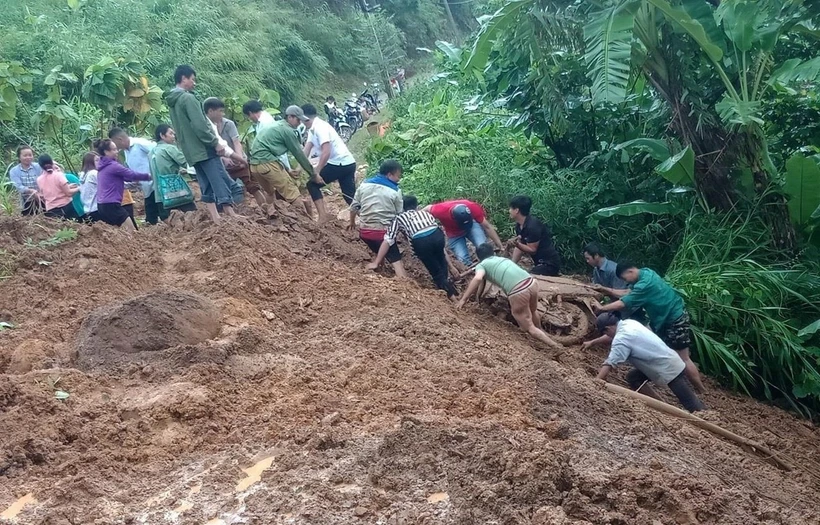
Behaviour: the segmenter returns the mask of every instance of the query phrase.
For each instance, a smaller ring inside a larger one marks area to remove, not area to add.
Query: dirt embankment
[[[590,379],[604,353],[581,354],[577,347],[551,359],[511,326],[479,307],[456,313],[444,295],[431,289],[419,265],[410,265],[422,284],[397,281],[363,271],[369,255],[351,233],[289,219],[278,225],[210,225],[200,217],[179,224],[148,229],[132,237],[101,227],[82,227],[78,240],[55,247],[36,247],[56,229],[52,222],[0,219],[0,249],[15,256],[16,273],[0,282],[0,315],[17,326],[0,334],[0,522],[51,524],[177,523],[330,524],[336,523],[423,524],[804,524],[820,522],[819,481],[802,469],[786,473],[728,442],[603,390]],[[788,455],[801,465],[817,465],[820,431],[777,409],[713,388],[704,401],[715,411],[709,419]]]

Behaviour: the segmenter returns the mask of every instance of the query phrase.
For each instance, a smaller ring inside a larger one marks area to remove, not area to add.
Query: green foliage
[[[619,216],[624,217],[630,217],[643,214],[660,215],[671,215],[679,212],[680,208],[673,203],[668,202],[656,203],[647,202],[642,200],[638,200],[632,202],[599,209],[594,212],[590,217],[588,224],[593,227],[598,225],[602,219]]]
[[[0,120],[12,120],[15,118],[20,92],[29,92],[32,88],[33,74],[19,62],[12,61],[0,63]]]
[[[591,92],[595,103],[621,102],[626,96],[631,69],[630,61],[633,20],[632,15],[626,12],[623,5],[616,5],[597,13],[585,27],[586,51],[585,61],[589,64],[592,80]]]
[[[786,164],[785,184],[784,189],[789,197],[789,209],[793,222],[797,225],[807,225],[812,219],[812,215],[820,204],[820,168],[815,160],[807,158],[800,154],[795,154]]]
[[[14,165],[8,165],[0,178],[0,213],[7,215],[12,215],[17,207],[18,195],[14,186],[9,177],[9,170]]]
[[[698,215],[688,221],[686,234],[666,277],[682,293],[691,316],[697,349],[696,357],[704,373],[724,380],[736,388],[771,399],[785,397],[796,409],[816,411],[820,408],[820,374],[818,370],[820,353],[804,339],[811,333],[799,331],[820,313],[820,277],[817,264],[794,262],[788,266],[778,263],[779,255],[769,250],[771,234],[766,225],[751,215],[744,219]]]
[[[36,242],[31,239],[27,239],[24,246],[31,248],[44,248],[53,247],[68,241],[76,240],[77,235],[77,231],[70,227],[63,227],[47,238]]]

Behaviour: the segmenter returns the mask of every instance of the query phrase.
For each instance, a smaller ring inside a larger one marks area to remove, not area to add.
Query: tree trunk
[[[761,214],[771,230],[775,246],[780,249],[794,250],[796,235],[789,216],[786,201],[781,194],[770,191],[772,176],[764,164],[765,138],[748,130],[736,134],[722,126],[713,125],[707,127],[703,124],[709,120],[720,122],[719,115],[713,114],[714,119],[698,119],[697,109],[684,100],[684,80],[681,76],[686,68],[680,63],[676,50],[672,48],[666,50],[657,50],[651,60],[645,61],[644,72],[654,88],[668,104],[674,115],[669,125],[683,144],[691,146],[695,154],[695,188],[708,206],[719,211],[728,212],[735,208],[741,198],[736,182],[732,180],[732,173],[739,167],[748,167],[753,173],[755,190],[762,203]]]
[[[796,233],[791,220],[786,199],[780,192],[771,191],[772,179],[769,172],[764,165],[763,156],[765,137],[758,136],[750,131],[746,131],[739,137],[738,144],[742,164],[748,166],[752,173],[755,191],[761,202],[761,214],[770,228],[776,247],[790,252],[796,248]]]
[[[444,6],[449,20],[452,28],[453,34],[455,37],[457,34],[457,26],[448,0],[442,0]]]
[[[730,170],[735,163],[736,157],[731,144],[731,138],[727,136],[724,129],[717,127],[710,127],[699,132],[696,116],[688,102],[682,101],[681,84],[673,81],[665,83],[654,70],[646,70],[646,74],[653,86],[666,101],[674,114],[670,126],[683,144],[691,146],[695,154],[695,188],[709,206],[721,211],[729,211],[736,203],[737,195],[730,177]]]

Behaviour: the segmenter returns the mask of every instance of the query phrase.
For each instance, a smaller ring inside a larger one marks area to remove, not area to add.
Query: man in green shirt
[[[690,324],[689,316],[685,309],[684,302],[677,292],[655,272],[648,268],[638,269],[634,264],[620,263],[616,269],[617,277],[627,282],[631,288],[623,290],[608,290],[621,298],[606,305],[596,304],[596,313],[617,311],[626,308],[632,309],[643,308],[649,318],[651,328],[667,345],[678,353],[686,365],[685,374],[697,391],[703,393],[705,389],[696,365],[691,359],[689,347],[691,343]]]
[[[179,145],[188,163],[194,167],[201,192],[201,199],[215,224],[220,222],[219,207],[229,216],[238,216],[234,211],[235,198],[233,193],[234,183],[225,169],[220,157],[225,150],[214,131],[211,123],[206,118],[201,105],[192,92],[196,85],[196,72],[190,65],[181,65],[176,68],[174,75],[176,86],[166,96],[166,100]]]
[[[250,150],[250,165],[252,177],[261,185],[271,201],[277,193],[290,204],[302,197],[297,182],[282,163],[280,158],[283,154],[290,153],[310,177],[315,177],[315,171],[303,151],[301,145],[294,131],[299,125],[307,120],[301,108],[294,105],[288,107],[285,112],[286,119],[267,126],[262,127],[254,140]]]
[[[480,262],[475,269],[475,275],[461,299],[457,304],[457,308],[461,309],[483,284],[486,279],[500,288],[508,298],[513,316],[521,329],[551,347],[562,348],[559,344],[554,341],[540,328],[541,324],[540,317],[537,312],[538,300],[538,284],[528,272],[509,259],[494,255],[494,246],[489,243],[483,243],[475,250]]]

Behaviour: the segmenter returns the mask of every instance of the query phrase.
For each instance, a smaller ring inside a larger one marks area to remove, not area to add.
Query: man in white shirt
[[[635,368],[628,373],[626,379],[632,389],[659,400],[657,393],[649,381],[659,386],[667,385],[690,413],[706,409],[685,378],[684,371],[685,365],[678,353],[670,348],[654,333],[638,321],[628,319],[622,320],[615,314],[607,312],[599,315],[596,322],[598,331],[612,338],[610,354],[599,371],[597,378],[604,381],[613,368],[625,362],[631,363]]]
[[[243,114],[252,122],[256,135],[260,132],[262,127],[275,123],[275,119],[269,112],[265,111],[263,106],[259,100],[248,100],[243,106]]]
[[[356,189],[355,183],[356,161],[339,135],[331,125],[317,116],[317,109],[312,105],[308,104],[301,107],[308,120],[304,123],[309,130],[308,137],[304,149],[306,155],[309,159],[312,151],[319,151],[319,159],[315,170],[316,176],[308,182],[307,188],[318,212],[320,224],[328,222],[331,218],[326,209],[321,188],[331,182],[338,181],[344,200],[349,206],[352,202]]]
[[[123,129],[116,127],[110,130],[108,136],[116,145],[118,149],[124,153],[126,164],[130,169],[138,173],[151,173],[149,156],[156,144],[153,140],[129,136],[127,132]],[[161,207],[156,203],[152,180],[138,183],[144,196],[145,220],[150,224],[158,224],[162,212]]]

